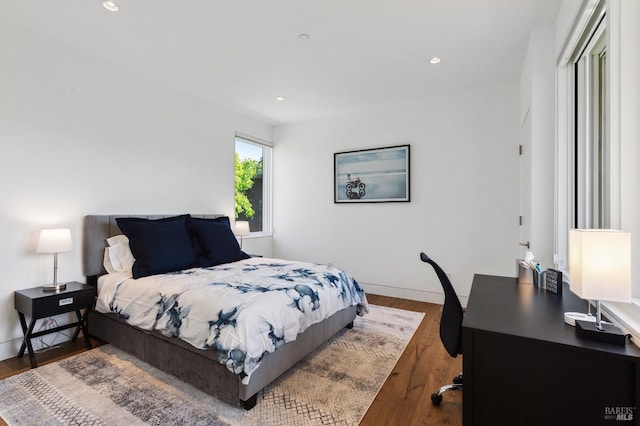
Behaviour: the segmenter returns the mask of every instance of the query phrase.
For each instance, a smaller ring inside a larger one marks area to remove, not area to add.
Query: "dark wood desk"
[[[624,347],[584,340],[575,335],[575,328],[564,323],[562,314],[566,311],[587,312],[587,304],[565,288],[561,297],[527,284],[519,285],[516,278],[476,275],[473,282],[463,323],[463,370],[464,378],[463,401],[463,425],[604,425],[640,424],[636,407],[640,407],[640,349],[630,342]],[[616,420],[616,412],[631,414]],[[613,420],[605,418],[614,414]]]

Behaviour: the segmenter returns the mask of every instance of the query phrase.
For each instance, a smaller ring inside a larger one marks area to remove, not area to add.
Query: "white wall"
[[[271,127],[214,106],[202,100],[179,93],[133,74],[113,67],[4,22],[0,26],[1,75],[0,84],[0,140],[3,151],[0,157],[0,269],[3,275],[0,287],[0,360],[16,355],[21,335],[13,302],[13,290],[41,285],[52,280],[53,256],[34,254],[37,231],[46,226],[71,226],[75,250],[59,256],[59,279],[84,281],[81,265],[82,217],[87,214],[217,212],[231,215],[234,211],[233,180],[234,135],[236,131],[271,141]],[[257,242],[265,250],[270,245]]]
[[[638,120],[640,113],[640,6],[637,2],[616,0],[607,3],[607,40],[609,75],[608,89],[610,93],[609,103],[610,117],[609,141],[611,141],[611,163],[613,187],[612,205],[619,205],[618,212],[613,208],[612,227],[630,232],[631,238],[632,261],[632,295],[638,299],[637,320],[640,324],[640,263],[636,260],[640,259],[640,210],[637,205],[640,199],[639,171],[640,165],[639,159],[640,127]],[[635,332],[640,336],[640,326]]]
[[[498,274],[514,276],[518,245],[518,138],[519,90],[517,82],[490,87],[440,95],[431,98],[382,109],[278,127],[274,131],[275,152],[274,157],[274,252],[276,256],[319,262],[332,262],[352,273],[367,290],[373,293],[431,301],[441,301],[442,290],[433,272],[419,260],[419,251],[426,251],[450,273],[457,291],[463,298],[468,295],[474,273]],[[411,203],[333,204],[333,154],[337,152],[411,143]]]
[[[563,0],[557,17],[555,26],[556,30],[555,37],[555,46],[554,53],[557,59],[559,59],[561,51],[565,48],[565,45],[570,44],[570,37],[574,26],[580,26],[578,18],[581,8],[585,6],[586,0]],[[593,3],[591,0],[589,3]]]
[[[531,121],[531,147],[525,147],[526,160],[530,161],[531,180],[530,197],[531,212],[523,218],[530,221],[530,249],[544,268],[553,267],[554,241],[554,183],[555,119],[555,25],[532,30],[523,68],[520,85],[520,120],[521,124],[527,112]]]

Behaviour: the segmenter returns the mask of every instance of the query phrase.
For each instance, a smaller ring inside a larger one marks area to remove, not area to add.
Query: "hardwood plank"
[[[462,392],[448,392],[439,407],[434,407],[431,403],[430,395],[441,386],[450,383],[453,377],[459,374],[462,369],[462,357],[451,358],[444,349],[439,337],[439,325],[442,306],[423,302],[367,294],[369,302],[373,304],[420,312],[425,312],[425,317],[396,365],[385,382],[360,424],[364,426],[391,425],[462,425]],[[74,343],[70,342],[59,347],[37,355],[38,366],[86,351],[83,339],[79,339]],[[30,369],[29,360],[26,356],[22,358],[12,358],[0,362],[0,380]],[[104,343],[92,338],[94,348]],[[0,419],[0,426],[7,424]]]
[[[462,357],[451,358],[443,347],[439,337],[439,324],[443,306],[428,303],[368,294],[368,301],[373,304],[421,312],[425,312],[425,317],[387,380],[378,394],[361,422],[362,426],[389,425],[462,425],[462,392],[450,392],[445,395],[440,406],[436,407],[431,404],[431,396],[440,386],[451,383],[452,379],[462,371]]]

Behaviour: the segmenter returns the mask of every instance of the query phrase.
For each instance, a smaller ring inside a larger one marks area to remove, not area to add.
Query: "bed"
[[[187,216],[187,220],[217,231],[221,228],[210,223],[230,223],[223,215],[153,215],[137,216],[115,215],[88,215],[84,221],[83,265],[87,283],[98,287],[98,301],[88,316],[89,334],[113,345],[172,375],[226,402],[250,409],[256,404],[259,391],[343,328],[352,326],[356,316],[366,313],[366,296],[355,280],[346,273],[328,266],[246,256],[228,263],[218,254],[213,264],[200,265],[207,241],[190,236],[199,260],[195,267],[156,274],[152,266],[134,279],[125,273],[106,269],[105,249],[112,250],[109,244],[123,235],[122,227],[130,231],[131,225],[173,223],[174,218]],[[141,240],[129,232],[131,251],[140,254],[135,263],[141,266],[146,255],[139,246]],[[331,296],[331,303],[318,299],[323,287],[339,288],[339,296]],[[206,299],[202,292],[215,291],[211,309],[194,304],[194,299]],[[217,296],[230,293],[232,299],[251,295],[251,301],[235,301],[243,309],[233,308],[232,302]],[[134,302],[130,293],[139,288],[150,297],[146,302]],[[228,334],[241,329],[250,342],[241,343],[238,336]],[[288,326],[272,326],[271,321],[279,321],[281,316]],[[196,312],[210,316],[207,325],[197,316]],[[257,325],[239,326],[244,321],[249,324],[253,314]],[[334,303],[343,305],[330,310],[327,306]],[[292,327],[296,322],[301,331],[297,333]],[[262,307],[251,315],[254,305]],[[176,249],[176,257],[180,257],[181,249]],[[224,229],[224,236],[229,239],[228,230]],[[265,310],[266,305],[270,305],[273,312]],[[206,238],[219,235],[205,234]],[[264,272],[269,278],[259,276]]]

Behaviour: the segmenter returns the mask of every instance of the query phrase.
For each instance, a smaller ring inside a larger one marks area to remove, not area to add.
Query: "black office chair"
[[[441,267],[424,253],[420,253],[420,257],[422,261],[430,264],[435,271],[440,281],[444,291],[445,299],[440,324],[440,334],[441,340],[445,348],[450,355],[455,358],[458,354],[462,354],[462,332],[463,310],[458,297],[448,277]],[[442,400],[442,394],[447,391],[456,390],[462,390],[463,386],[462,381],[462,373],[453,379],[453,383],[441,387],[438,392],[431,395],[432,404],[438,406]]]

